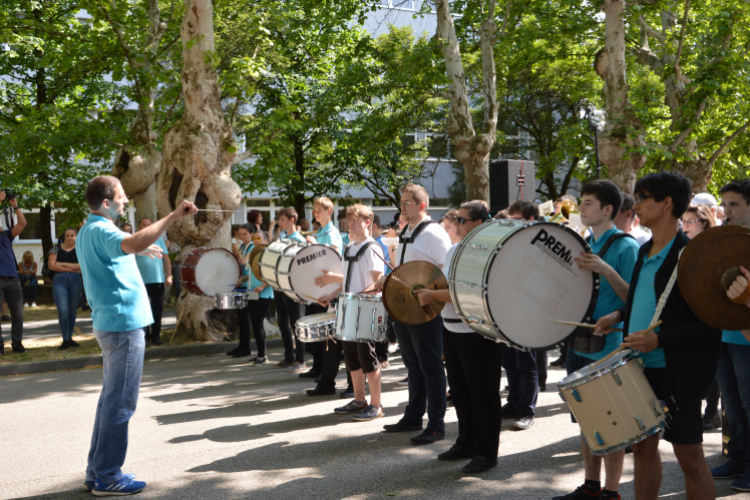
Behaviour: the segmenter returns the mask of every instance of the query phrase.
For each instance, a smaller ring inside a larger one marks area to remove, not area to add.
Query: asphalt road
[[[450,447],[457,434],[455,411],[448,410],[446,440],[430,446],[409,446],[410,433],[394,434],[382,432],[382,425],[399,420],[407,400],[407,390],[395,383],[406,375],[398,355],[392,357],[392,367],[383,372],[385,418],[362,424],[331,411],[343,401],[337,397],[310,398],[302,392],[313,384],[269,365],[259,367],[222,355],[215,356],[151,361],[146,364],[138,409],[130,424],[130,445],[124,470],[149,483],[139,499],[345,499],[408,498],[450,499],[461,498],[545,499],[574,490],[583,480],[577,427],[570,423],[568,412],[556,392],[541,393],[535,427],[525,431],[513,431],[508,420],[502,428],[499,467],[481,475],[467,477],[459,471],[464,462],[437,462],[436,455]],[[81,489],[95,408],[103,374],[97,369],[0,378],[0,420],[4,431],[0,435],[0,498],[66,499],[89,498]],[[665,472],[660,498],[685,499],[683,477],[668,443],[660,444]],[[711,466],[723,463],[720,432],[706,433],[705,448]],[[624,499],[634,499],[632,454],[627,456],[620,491]],[[717,482],[717,498],[750,499],[750,495],[732,491],[727,480]],[[559,369],[550,369],[549,387],[564,374]],[[280,350],[270,352],[272,361],[281,360]],[[343,367],[339,375],[339,386],[346,384]]]

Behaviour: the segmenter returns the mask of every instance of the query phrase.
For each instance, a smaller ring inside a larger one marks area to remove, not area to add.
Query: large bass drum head
[[[334,292],[340,287],[341,283],[331,283],[323,287],[318,287],[314,281],[326,271],[337,273],[341,271],[342,258],[336,249],[327,245],[319,244],[312,244],[300,249],[293,257],[289,272],[291,288],[303,300],[308,302]]]
[[[598,293],[598,277],[592,272],[579,269],[573,258],[590,249],[581,236],[574,231],[561,225],[543,222],[531,224],[509,236],[490,265],[487,287],[487,302],[492,318],[498,329],[511,343],[526,349],[545,350],[560,344],[576,333],[577,328],[549,322],[553,319],[574,322],[589,322],[595,306]]]
[[[214,296],[218,294],[231,292],[235,289],[236,283],[239,279],[241,275],[240,265],[235,256],[229,251],[223,248],[214,248],[206,250],[200,257],[195,268],[195,282],[205,296]]]

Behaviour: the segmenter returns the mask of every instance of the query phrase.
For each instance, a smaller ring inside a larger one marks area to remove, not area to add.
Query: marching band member
[[[431,444],[444,438],[445,430],[444,417],[446,409],[446,378],[442,361],[443,345],[442,318],[438,316],[425,324],[409,325],[394,321],[394,328],[408,376],[409,401],[402,419],[397,423],[383,426],[387,432],[397,432],[421,430],[423,414],[428,413],[428,424],[423,433],[410,439],[413,444]],[[423,187],[410,183],[401,189],[401,212],[408,222],[400,237],[395,257],[397,265],[422,259],[442,268],[447,251],[451,245],[449,237],[443,228],[427,214],[429,199],[427,192]],[[386,277],[377,281],[376,290],[381,290]]]
[[[446,303],[441,313],[444,324],[443,343],[447,373],[458,421],[459,434],[454,445],[448,450],[438,455],[440,461],[471,459],[462,469],[465,473],[480,473],[497,466],[501,420],[500,382],[501,374],[501,362],[505,345],[483,337],[461,321],[452,305],[449,290],[433,290],[423,289],[415,291],[422,306],[436,300]],[[451,260],[458,246],[458,242],[474,229],[489,219],[488,211],[480,202],[468,202],[462,204],[456,215],[455,227],[458,240],[447,252],[443,272],[448,277]]]
[[[349,236],[352,240],[345,250],[340,273],[329,272],[319,279],[321,286],[336,282],[342,283],[342,287],[330,294],[320,299],[320,304],[326,306],[340,293],[357,293],[368,288],[385,274],[384,255],[380,246],[369,234],[374,215],[370,207],[358,203],[347,208],[346,214],[349,225]],[[354,421],[368,421],[383,417],[384,413],[381,402],[381,367],[377,356],[375,342],[359,342],[341,341],[346,366],[351,375],[354,392],[354,400],[342,407],[334,409],[334,413],[347,414],[354,414]],[[369,383],[371,399],[368,406],[365,394],[365,376]]]
[[[616,228],[614,222],[622,203],[622,193],[614,183],[608,180],[596,180],[583,186],[581,202],[579,206],[582,223],[591,229],[592,236],[589,242],[592,253],[583,253],[576,260],[579,267],[599,274],[601,279],[597,304],[592,316],[596,320],[624,306],[628,294],[629,284],[637,259],[639,248],[637,240]],[[622,473],[625,449],[601,457],[593,455],[582,436],[581,445],[585,475],[585,483],[573,492],[563,496],[556,496],[551,500],[590,500],[594,498],[602,500],[619,500],[620,496],[617,492]],[[606,335],[604,348],[596,353],[582,352],[569,348],[566,360],[566,368],[569,375],[606,356],[617,349],[622,340],[622,333],[614,332]],[[603,489],[600,481],[602,462],[606,471],[606,480]]]
[[[598,329],[605,333],[611,332],[611,326],[624,320],[624,332],[628,333],[621,345],[640,351],[646,368],[644,373],[659,400],[664,401],[672,418],[664,433],[664,439],[673,445],[674,452],[685,477],[687,500],[710,500],[715,498],[715,487],[704,455],[701,411],[702,403],[715,376],[721,338],[719,331],[708,326],[697,318],[675,284],[677,264],[681,251],[690,240],[679,228],[679,220],[690,202],[691,184],[684,176],[670,172],[661,172],[648,175],[638,181],[635,188],[635,210],[643,225],[652,230],[652,239],[641,247],[629,290],[626,307],[601,318],[597,322]],[[632,446],[634,459],[636,500],[656,500],[663,477],[659,447],[660,432]],[[644,334],[645,330],[660,318],[663,322],[657,330]]]
[[[750,491],[750,450],[748,434],[750,430],[750,372],[750,344],[741,331],[723,331],[717,376],[726,413],[731,438],[728,444],[730,461],[710,471],[715,479],[737,478],[730,487],[739,491]],[[722,205],[725,211],[725,219],[727,224],[750,227],[750,180],[742,180],[729,183],[721,189]]]
[[[319,378],[316,388],[305,391],[309,396],[333,395],[336,393],[335,380],[339,370],[342,352],[341,343],[328,338],[325,342],[318,342],[313,344],[313,367],[309,372],[300,374],[300,377]],[[340,233],[333,223],[332,218],[334,206],[331,200],[326,197],[320,197],[313,201],[313,213],[316,220],[320,222],[321,228],[314,239],[308,235],[307,242],[331,245],[340,255],[345,247]],[[307,307],[307,314],[317,314],[326,312],[326,308],[318,304],[313,304]],[[315,281],[318,284],[320,277]]]
[[[282,291],[274,291],[274,297],[278,319],[279,327],[285,351],[285,359],[275,366],[279,368],[285,368],[290,372],[297,372],[307,369],[304,358],[305,352],[304,343],[294,338],[294,331],[297,321],[305,315],[305,305],[293,300]],[[296,223],[299,216],[293,207],[286,207],[279,211],[278,218],[279,237],[291,239],[303,243],[307,240],[296,230]]]

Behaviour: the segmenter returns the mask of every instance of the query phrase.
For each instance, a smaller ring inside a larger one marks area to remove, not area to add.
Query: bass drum
[[[452,300],[459,317],[475,331],[490,339],[505,343],[522,350],[548,350],[561,345],[579,332],[579,328],[549,322],[554,319],[582,323],[589,323],[597,301],[599,285],[598,275],[578,268],[573,258],[592,250],[578,233],[562,225],[546,222],[533,223],[509,220],[493,220],[476,228],[459,243],[451,262],[448,282]]]
[[[180,281],[183,288],[192,293],[200,295],[214,297],[218,294],[231,293],[235,288],[236,282],[240,279],[241,273],[239,262],[233,253],[223,248],[197,248],[186,254],[180,269]]]
[[[259,260],[259,267],[262,280],[269,285],[275,290],[281,290],[277,278],[276,271],[279,261],[284,253],[289,247],[293,247],[298,244],[292,240],[286,239],[280,239],[274,241],[265,248],[261,254]]]
[[[338,251],[328,245],[320,244],[308,244],[297,243],[293,246],[288,246],[278,260],[276,271],[276,279],[280,289],[291,298],[308,304],[316,302],[318,298],[332,293],[340,287],[340,283],[332,283],[320,288],[313,282],[326,271],[340,272],[342,259]]]

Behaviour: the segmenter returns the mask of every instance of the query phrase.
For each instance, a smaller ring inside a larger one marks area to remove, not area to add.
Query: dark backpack
[[[55,272],[49,269],[48,265],[48,261],[50,254],[55,253],[59,250],[59,245],[54,245],[52,249],[48,252],[43,261],[42,273],[45,283],[51,283],[54,277]]]

